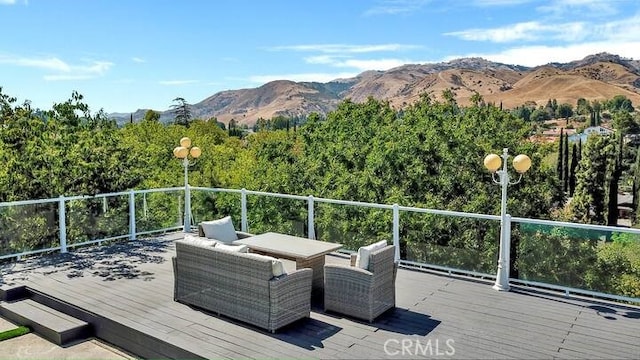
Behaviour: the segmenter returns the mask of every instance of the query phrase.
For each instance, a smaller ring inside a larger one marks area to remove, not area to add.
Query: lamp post
[[[513,167],[519,173],[519,177],[515,182],[510,182],[510,177],[507,171],[508,149],[504,147],[502,157],[491,153],[484,158],[484,165],[492,174],[492,179],[494,183],[501,185],[501,221],[500,244],[498,266],[496,280],[493,289],[500,291],[509,291],[509,274],[510,254],[511,216],[507,214],[506,210],[507,204],[507,187],[520,182],[524,173],[530,169],[531,161],[527,155],[520,154],[513,159]],[[498,179],[495,178],[497,173]]]
[[[180,141],[180,146],[174,148],[173,153],[176,158],[181,159],[184,167],[184,182],[185,190],[184,213],[184,224],[183,231],[186,233],[191,231],[191,209],[190,202],[191,198],[190,193],[190,188],[188,182],[188,168],[201,154],[201,148],[194,146],[192,147],[191,139],[187,137],[183,137]],[[192,161],[188,160],[190,156],[194,160]]]

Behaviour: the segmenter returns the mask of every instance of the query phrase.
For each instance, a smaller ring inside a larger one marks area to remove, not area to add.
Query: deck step
[[[28,326],[34,331],[48,340],[61,346],[80,341],[86,339],[91,336],[91,328],[88,323],[70,316],[30,299],[25,299],[12,302],[0,302],[0,314],[20,325]]]
[[[8,285],[4,284],[0,286],[0,301],[12,301],[22,299],[28,297],[28,294],[25,285]]]

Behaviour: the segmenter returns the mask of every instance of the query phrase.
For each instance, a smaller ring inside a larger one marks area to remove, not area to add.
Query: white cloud
[[[56,57],[35,57],[31,58],[12,55],[0,54],[0,64],[6,64],[15,66],[41,69],[56,72],[53,74],[47,74],[42,77],[46,80],[51,81],[72,80],[89,79],[104,75],[114,64],[107,61],[100,61],[84,60],[84,64],[70,64]]]
[[[475,41],[487,41],[499,43],[522,41],[548,40],[551,39],[567,41],[575,41],[583,38],[589,34],[589,30],[586,23],[580,22],[574,22],[563,24],[558,24],[546,25],[536,21],[530,21],[509,25],[504,27],[489,29],[470,29],[461,31],[446,33],[444,35],[459,37],[464,40]]]
[[[453,36],[470,41],[486,41],[498,43],[503,43],[521,41],[539,41],[558,40],[568,42],[574,42],[589,39],[593,41],[618,41],[625,39],[632,41],[638,38],[640,31],[640,14],[629,18],[600,23],[575,22],[542,24],[536,21],[517,23],[502,27],[487,29],[474,29],[445,33],[445,35]]]
[[[391,44],[365,45],[335,44],[314,44],[296,45],[271,47],[270,50],[275,51],[283,51],[316,52],[328,54],[352,54],[359,53],[382,52],[390,52],[411,50],[423,47],[419,45],[399,44]]]
[[[427,4],[431,2],[430,0],[380,0],[377,5],[365,11],[364,14],[366,16],[379,15],[392,15],[405,14],[414,12],[418,10]]]
[[[16,1],[14,0],[0,0],[0,5],[12,5],[16,3]]]
[[[23,67],[29,67],[66,72],[71,71],[71,66],[59,59],[55,57],[41,58],[29,58],[10,55],[0,55],[0,64],[6,64],[18,66]]]
[[[476,0],[472,3],[477,6],[485,7],[490,6],[510,6],[524,4],[532,1],[530,0]]]
[[[138,57],[133,57],[131,60],[136,63],[146,63],[146,60]]]
[[[611,15],[617,13],[617,3],[623,2],[626,0],[551,0],[548,5],[543,5],[538,7],[537,10],[544,12],[552,13],[557,15],[561,15],[570,12],[575,14],[576,11],[580,11],[581,16],[591,16],[589,17]]]
[[[44,74],[43,79],[47,81],[64,81],[83,80],[87,80],[92,78],[94,77],[89,75],[85,75],[61,74],[56,74],[54,75],[45,75]]]
[[[606,52],[618,55],[627,58],[640,59],[640,41],[624,42],[616,42],[603,41],[569,45],[563,46],[554,46],[540,45],[519,47],[507,49],[499,52],[489,53],[475,53],[448,57],[444,61],[462,57],[481,57],[488,60],[508,64],[530,66],[530,67],[542,65],[552,62],[559,62],[564,63],[583,58],[587,56],[602,52]]]
[[[287,74],[260,75],[256,75],[249,77],[249,81],[253,83],[262,84],[277,80],[288,80],[298,82],[327,82],[341,78],[349,78],[357,76],[359,73],[344,72],[339,73],[309,73]]]
[[[194,84],[200,82],[197,80],[165,80],[157,82],[162,85],[177,86],[183,85]]]

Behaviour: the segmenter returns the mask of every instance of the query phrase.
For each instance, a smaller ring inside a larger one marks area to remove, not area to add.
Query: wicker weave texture
[[[176,255],[173,259],[174,271],[174,300],[192,305],[273,331],[292,322],[310,315],[310,306],[312,275],[312,269],[302,269],[277,278],[273,278],[271,260],[254,258],[241,253],[235,253],[204,246],[198,246],[179,240],[176,243]]]
[[[394,261],[394,246],[388,246],[371,254],[369,271],[352,266],[330,264],[324,265],[324,276],[325,280],[324,293],[324,310],[333,311],[372,322],[377,317],[388,309],[395,307],[395,283],[396,265]]]

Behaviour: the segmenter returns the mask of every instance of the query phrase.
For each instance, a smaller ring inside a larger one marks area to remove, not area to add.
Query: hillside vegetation
[[[477,93],[471,106],[461,107],[450,92],[445,91],[440,102],[426,95],[399,112],[386,102],[370,98],[363,102],[343,101],[325,117],[312,113],[304,125],[283,130],[263,130],[240,139],[211,121],[194,120],[182,125],[163,125],[152,112],[144,121],[119,127],[102,113],[91,114],[79,94],[47,111],[37,111],[0,92],[0,158],[5,166],[0,171],[0,201],[34,199],[182,185],[182,165],[171,155],[180,138],[188,135],[204,152],[190,171],[191,186],[239,188],[349,200],[490,214],[499,214],[500,188],[492,183],[491,176],[481,165],[486,153],[499,153],[506,146],[512,154],[529,153],[534,163],[520,184],[510,187],[509,212],[518,217],[570,219],[579,217],[581,208],[564,210],[565,193],[554,164],[545,161],[557,152],[556,146],[528,142],[533,124],[485,102]],[[570,231],[520,227],[513,230],[514,251],[511,276],[640,297],[639,241],[625,237],[607,236],[604,241]],[[484,272],[495,272],[499,230],[497,222],[405,213],[401,220],[401,253],[405,259]],[[344,206],[317,205],[316,232],[321,239],[339,239],[349,249],[390,236],[391,212]],[[44,212],[14,206],[0,213],[0,254],[56,244],[55,207]],[[69,239],[92,238],[126,230],[126,202],[110,201],[107,205],[90,201],[70,203],[74,221],[68,226]],[[305,233],[306,206],[287,199],[249,198],[250,231],[260,232],[268,230]],[[239,223],[238,198],[195,194],[194,211],[203,219],[229,214]],[[153,210],[143,221],[176,224],[163,194],[146,199]],[[590,165],[609,143],[588,142],[580,164],[586,170],[599,171]],[[576,191],[588,190],[580,203],[589,205],[591,190],[603,184],[590,184],[594,176],[579,176]]]
[[[601,53],[565,64],[553,63],[533,68],[498,63],[479,58],[463,58],[441,63],[410,64],[383,71],[367,71],[353,78],[335,80],[327,83],[280,81],[273,81],[256,88],[229,90],[217,93],[193,104],[193,112],[196,117],[206,120],[214,118],[218,121],[227,124],[232,120],[238,124],[251,127],[260,119],[270,119],[277,116],[305,118],[313,112],[326,116],[328,112],[335,110],[340,102],[348,99],[358,103],[366,102],[369,97],[388,102],[394,109],[399,110],[419,100],[423,94],[429,94],[434,100],[444,100],[441,95],[446,89],[454,92],[459,105],[470,105],[472,97],[478,92],[487,102],[501,104],[505,108],[514,108],[533,101],[538,106],[543,106],[548,99],[575,104],[580,97],[590,101],[604,101],[621,94],[636,104],[640,104],[640,66],[638,61],[622,58],[616,55]],[[109,115],[121,122],[141,120],[147,110],[140,110],[132,114],[115,114]],[[161,120],[170,122],[173,118],[171,112],[162,112]]]

